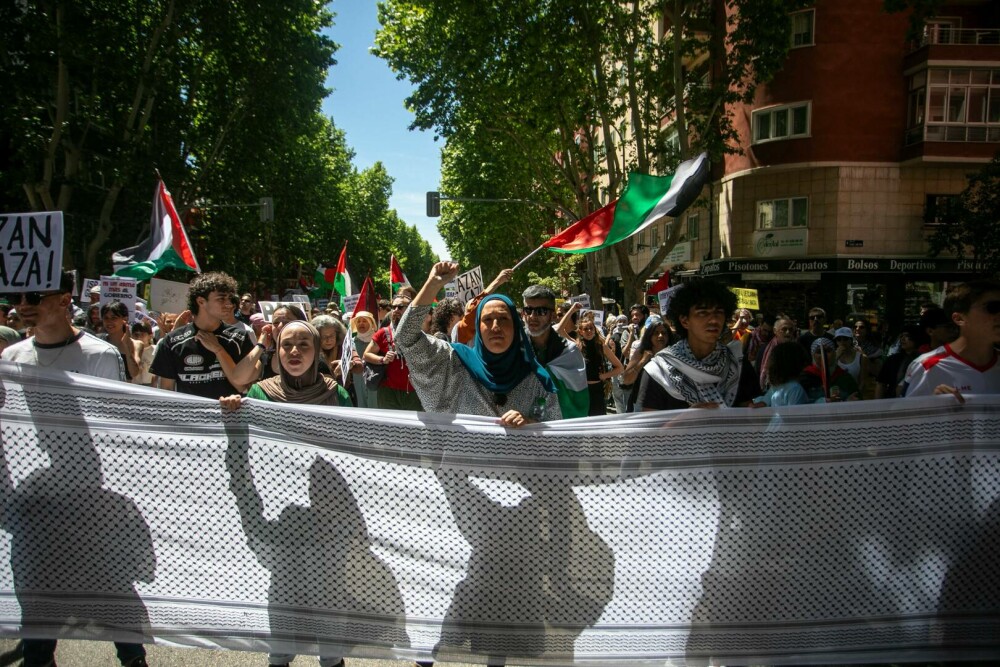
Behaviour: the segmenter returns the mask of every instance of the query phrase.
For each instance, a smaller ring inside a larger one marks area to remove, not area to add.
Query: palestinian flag
[[[339,293],[342,298],[352,293],[352,287],[350,277],[347,270],[346,259],[347,243],[345,242],[336,267],[333,283],[334,289]],[[343,302],[341,298],[341,306],[343,309]]]
[[[544,248],[563,253],[588,253],[610,246],[639,232],[665,216],[677,217],[696,200],[710,176],[707,154],[703,153],[696,158],[681,163],[674,174],[665,176],[631,173],[621,197],[573,224],[543,244]]]
[[[139,245],[114,252],[112,258],[115,276],[131,277],[140,280],[147,280],[169,266],[199,273],[200,269],[189,240],[175,208],[170,194],[162,180],[157,183],[154,193],[150,236]]]
[[[375,291],[374,285],[369,274],[365,279],[360,292],[359,298],[352,314],[352,317],[363,311],[370,312],[377,321],[378,319],[378,300]]]
[[[586,363],[581,350],[577,345],[566,343],[562,353],[544,366],[550,374],[557,388],[557,395],[563,419],[569,419],[588,416],[590,403],[586,372]]]
[[[334,282],[336,278],[336,269],[328,267],[318,264],[316,268],[313,280],[315,285],[314,289],[320,290],[328,292],[334,289]]]
[[[661,291],[670,287],[670,272],[665,270],[662,275],[646,292],[647,295],[656,296]]]
[[[390,266],[390,281],[391,287],[390,294],[394,295],[398,289],[403,286],[410,286],[410,282],[401,268],[394,255],[391,255]]]

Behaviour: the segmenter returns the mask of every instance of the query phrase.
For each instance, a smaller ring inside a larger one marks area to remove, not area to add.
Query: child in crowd
[[[777,344],[774,348],[768,360],[768,375],[770,386],[766,392],[753,400],[752,407],[773,407],[806,404],[811,402],[798,378],[809,362],[808,355],[798,341],[792,340]]]

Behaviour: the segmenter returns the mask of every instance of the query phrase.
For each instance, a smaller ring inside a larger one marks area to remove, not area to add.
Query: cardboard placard
[[[128,319],[131,320],[136,310],[137,286],[137,280],[131,277],[101,276],[100,281],[101,286],[100,303],[101,307],[116,301],[123,303],[128,309],[129,315]]]
[[[188,309],[188,297],[189,287],[187,283],[166,280],[153,277],[150,281],[150,302],[152,309],[161,312],[178,314]]]
[[[478,266],[471,270],[458,276],[455,281],[456,287],[456,296],[464,305],[483,292],[484,286],[482,276],[481,267]]]
[[[673,296],[680,287],[680,285],[676,285],[665,290],[658,292],[657,295],[660,307],[660,311],[661,317],[665,318],[668,311],[669,303]]]
[[[54,291],[59,289],[61,278],[63,246],[63,215],[61,211],[0,214],[0,292]]]
[[[354,310],[360,298],[360,294],[343,297],[343,305],[345,313],[353,313]]]
[[[583,309],[591,309],[591,302],[589,294],[582,294],[575,296],[571,296],[567,301],[571,303],[580,303]]]
[[[82,280],[82,287],[80,291],[80,303],[89,305],[90,301],[89,291],[95,286],[99,286],[101,283],[100,279],[87,278]]]
[[[587,312],[593,313],[593,320],[596,327],[602,331],[604,330],[604,326],[605,312],[602,310],[594,310],[585,308],[580,311],[581,316]]]
[[[259,304],[260,310],[266,322],[271,322],[273,313],[278,309],[284,306],[293,306],[301,310],[303,305],[301,302],[293,301],[260,301]]]

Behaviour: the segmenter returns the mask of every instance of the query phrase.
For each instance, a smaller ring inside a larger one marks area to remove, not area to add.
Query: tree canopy
[[[960,258],[970,258],[980,266],[982,273],[995,276],[1000,274],[1000,188],[1000,151],[979,171],[969,175],[967,186],[939,216],[936,227],[929,240],[932,255],[936,256],[942,253],[951,253]]]
[[[783,62],[790,43],[788,12],[805,4],[800,0],[727,0],[724,17],[713,15],[714,3],[704,0],[606,2],[581,0],[491,0],[468,4],[452,0],[385,0],[379,4],[380,29],[375,52],[417,87],[409,102],[417,116],[413,126],[436,130],[446,141],[441,191],[453,197],[531,199],[567,209],[581,218],[619,196],[628,171],[659,173],[671,171],[679,161],[705,149],[714,158],[739,149],[727,114],[732,101],[751,99],[757,83],[768,80]],[[510,266],[571,220],[523,205],[449,204],[446,199],[439,228],[457,258],[480,256],[483,262]],[[624,245],[614,246],[628,300],[638,292],[678,239],[681,225],[673,224],[667,240],[646,266],[633,271]],[[588,286],[594,298],[601,295],[590,258]],[[544,259],[538,256],[528,268],[541,269]]]
[[[0,11],[0,37],[6,46],[0,57],[0,83],[9,94],[0,114],[0,141],[6,155],[0,167],[0,187],[6,210],[63,210],[67,225],[64,256],[68,267],[82,269],[87,277],[109,272],[113,250],[134,245],[147,232],[156,168],[163,177],[185,219],[203,269],[226,270],[243,283],[274,289],[295,280],[300,270],[310,276],[317,263],[334,263],[345,240],[351,241],[351,270],[357,274],[385,272],[390,252],[409,258],[416,273],[429,267],[434,259],[429,246],[387,206],[393,181],[380,164],[358,173],[342,132],[320,112],[328,69],[335,66],[336,45],[321,32],[336,18],[321,1],[291,0],[275,3],[223,0],[45,0],[32,3],[4,3]],[[261,197],[274,198],[274,222],[261,222],[257,205]]]

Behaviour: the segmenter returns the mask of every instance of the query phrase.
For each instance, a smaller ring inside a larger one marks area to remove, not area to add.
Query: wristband
[[[255,347],[259,347],[262,351],[266,351],[266,347],[263,343],[259,342],[258,341],[255,345]]]

